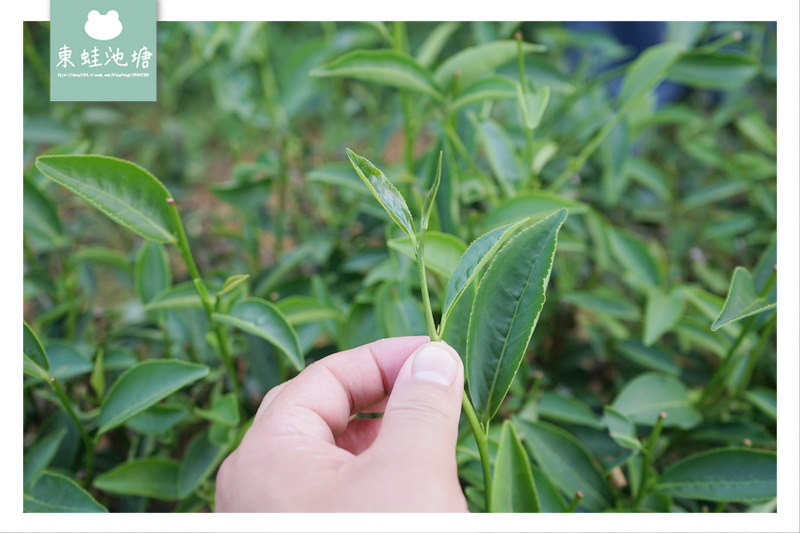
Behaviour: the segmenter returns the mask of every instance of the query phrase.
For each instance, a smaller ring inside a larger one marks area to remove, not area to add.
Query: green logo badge
[[[156,0],[51,0],[50,61],[51,89],[51,101],[155,101],[157,92],[156,63]]]

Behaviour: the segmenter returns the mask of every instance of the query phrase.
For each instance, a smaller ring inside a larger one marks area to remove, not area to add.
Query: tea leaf
[[[758,296],[753,278],[749,271],[743,267],[736,267],[733,273],[725,302],[719,315],[711,326],[711,330],[715,331],[729,323],[775,308],[777,304],[774,293],[768,297],[762,297]]]
[[[49,465],[55,455],[60,444],[67,432],[66,428],[61,428],[52,431],[39,438],[36,442],[31,445],[25,453],[23,464],[23,487],[27,490],[35,483],[42,473]]]
[[[518,194],[513,197],[502,201],[489,211],[478,226],[485,231],[506,224],[530,217],[534,219],[548,215],[559,209],[564,208],[571,214],[582,214],[588,212],[588,206],[581,202],[564,198],[554,193],[543,191],[530,192]]]
[[[249,298],[235,304],[227,313],[213,313],[213,319],[221,323],[235,327],[245,332],[261,338],[269,342],[285,354],[291,364],[299,371],[303,369],[305,365],[296,332],[289,323],[284,315],[274,304],[259,298]]]
[[[649,346],[656,342],[663,334],[671,330],[680,320],[684,311],[685,302],[678,290],[668,292],[661,289],[651,289],[648,293],[644,317],[643,342],[645,346]]]
[[[701,422],[701,415],[693,406],[688,390],[682,382],[673,376],[651,373],[646,373],[635,378],[624,387],[611,406],[634,423],[650,426],[655,424],[661,412],[667,413],[667,417],[664,422],[664,426],[689,429]]]
[[[278,301],[275,305],[284,315],[291,326],[295,327],[299,325],[331,319],[342,320],[342,312],[336,308],[325,304],[314,298],[302,296],[291,296]]]
[[[149,360],[138,363],[123,373],[111,386],[102,404],[98,419],[98,435],[106,432],[124,423],[131,418],[181,388],[207,375],[209,371],[207,366],[176,360]]]
[[[25,512],[48,513],[85,513],[108,512],[106,508],[96,501],[92,496],[73,480],[59,473],[53,472],[44,472],[32,487],[23,496],[23,508]]]
[[[236,274],[238,275],[229,276],[225,281],[221,289],[216,293],[217,297],[220,297],[224,295],[229,293],[234,290],[242,284],[245,283],[250,276],[249,274]]]
[[[452,235],[428,230],[425,234],[425,267],[446,279],[452,275],[466,247],[459,238]],[[400,238],[387,241],[388,247],[394,249],[413,260],[417,260],[413,242],[408,238]]]
[[[56,156],[40,156],[36,161],[37,168],[50,179],[70,190],[116,222],[143,237],[161,243],[171,243],[177,240],[174,219],[167,201],[172,197],[162,183],[146,170],[133,163],[111,157],[95,155],[60,155]]]
[[[744,396],[756,407],[773,420],[777,420],[777,404],[776,391],[761,387],[759,387],[745,392]]]
[[[736,448],[722,448],[696,454],[681,460],[666,469],[656,485],[655,490],[680,498],[687,498],[704,500],[740,502],[763,500],[775,497],[777,493],[777,455],[773,452],[759,450]]]
[[[65,380],[91,372],[93,368],[93,363],[77,350],[75,346],[64,342],[56,342],[54,343],[48,343],[46,350],[50,364],[49,374],[60,380]]]
[[[641,287],[647,288],[661,286],[664,277],[661,265],[642,239],[627,231],[612,228],[609,235],[612,253],[617,261],[629,272],[635,282]]]
[[[179,498],[178,483],[179,463],[173,459],[150,458],[142,458],[122,463],[111,470],[101,474],[94,480],[94,486],[99,489],[110,493],[141,496],[163,500],[175,500]]]
[[[536,408],[540,417],[554,420],[570,424],[582,425],[598,429],[603,429],[604,425],[590,409],[583,403],[575,398],[552,392],[544,392]]]
[[[517,40],[501,40],[482,44],[464,49],[451,56],[438,67],[434,75],[437,82],[443,87],[449,86],[456,74],[459,78],[459,83],[466,86],[485,74],[491,73],[498,67],[512,60],[517,56],[518,44]],[[545,46],[530,43],[522,43],[522,54],[545,51]]]
[[[645,346],[635,339],[627,339],[616,346],[620,353],[628,359],[646,368],[673,375],[678,377],[681,370],[674,357],[667,351],[657,346]]]
[[[534,481],[529,458],[511,422],[507,420],[503,423],[499,445],[495,461],[492,483],[492,495],[490,512],[540,512],[539,500]]]
[[[399,52],[390,50],[357,50],[346,54],[321,67],[311,71],[309,75],[319,77],[346,77],[418,92],[425,94],[441,101],[443,97],[436,83],[428,71],[412,58]]]
[[[540,508],[540,512],[547,513],[566,512],[567,506],[562,496],[559,491],[553,484],[549,477],[540,469],[536,466],[532,465],[532,472],[537,493],[539,498]]]
[[[664,77],[669,69],[679,57],[682,47],[674,43],[666,43],[653,46],[644,51],[628,68],[619,93],[617,101],[622,106],[637,99],[655,87]]]
[[[240,421],[240,417],[237,398],[235,394],[230,393],[222,396],[215,401],[210,409],[195,408],[194,413],[207,420],[230,426],[234,426],[238,425]]]
[[[178,406],[160,405],[154,405],[131,418],[125,423],[126,426],[140,433],[151,435],[162,435],[174,427],[188,416],[186,409]]]
[[[499,227],[484,234],[471,243],[463,253],[448,280],[443,299],[442,322],[446,322],[448,317],[468,286],[475,280],[484,267],[495,255],[497,251],[507,240],[526,220]]]
[[[424,67],[430,67],[435,61],[451,36],[458,29],[461,24],[459,21],[447,21],[439,24],[430,32],[420,46],[416,56],[419,64]]]
[[[427,231],[431,214],[441,182],[442,162],[443,152],[440,151],[435,175],[433,183],[424,200],[420,225],[420,233]]]
[[[46,353],[41,343],[36,335],[27,323],[23,322],[23,371],[28,374],[43,379],[48,379],[50,364]]]
[[[23,178],[23,228],[27,234],[50,247],[55,248],[63,246],[67,240],[60,220],[53,204],[41,189],[31,180]]]
[[[228,446],[217,446],[209,441],[209,431],[205,430],[193,438],[188,445],[179,466],[177,476],[177,497],[183,499],[192,494],[215,470],[225,457],[228,452]]]
[[[740,88],[750,81],[759,71],[758,63],[752,58],[736,54],[715,52],[711,53],[697,51],[684,54],[674,65],[670,70],[668,75],[669,79],[689,85],[706,89],[715,89],[730,90]]]
[[[168,255],[162,245],[151,241],[144,241],[137,256],[134,269],[134,278],[137,291],[143,303],[147,304],[157,295],[169,287],[171,283],[171,275]]]
[[[460,91],[457,98],[450,105],[450,109],[454,111],[473,104],[491,100],[509,99],[517,97],[517,83],[513,80],[504,76],[495,75],[480,79],[474,83]]]
[[[368,160],[347,149],[347,155],[353,167],[374,196],[390,217],[409,237],[416,248],[416,240],[412,217],[404,198],[387,177]]]
[[[560,210],[521,232],[507,243],[494,257],[478,287],[469,324],[466,351],[466,372],[471,401],[482,420],[487,423],[498,409],[510,386],[526,350],[545,300],[545,293],[555,253],[558,231],[567,217],[567,210]]]
[[[613,502],[613,497],[601,469],[584,445],[564,430],[543,422],[532,422],[514,418],[515,425],[519,430],[523,441],[541,469],[565,494],[572,496],[579,490],[583,492],[584,497],[579,506],[589,511],[598,511],[606,508]]]
[[[546,86],[533,90],[528,91],[524,93],[519,85],[517,91],[518,100],[523,117],[524,126],[531,130],[537,128],[546,109],[550,98],[550,88]]]
[[[604,415],[603,419],[605,424],[608,428],[609,434],[618,444],[624,448],[639,451],[642,449],[642,445],[636,435],[636,431],[634,423],[624,415],[610,406],[604,407]]]

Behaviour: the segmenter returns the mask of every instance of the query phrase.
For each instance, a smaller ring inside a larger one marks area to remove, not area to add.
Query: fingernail
[[[430,342],[424,346],[415,354],[412,366],[412,373],[418,380],[432,382],[448,386],[454,382],[458,368],[457,362],[455,359],[456,355],[441,342]]]

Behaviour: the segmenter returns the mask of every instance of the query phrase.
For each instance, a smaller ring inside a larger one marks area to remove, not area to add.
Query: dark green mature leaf
[[[186,282],[170,287],[166,288],[151,298],[143,307],[147,311],[189,309],[203,309],[202,303],[192,282]]]
[[[604,425],[586,405],[576,398],[552,392],[544,392],[537,407],[537,411],[540,417],[554,420],[571,424],[582,425],[598,429],[602,429]]]
[[[649,369],[677,376],[679,375],[681,370],[674,357],[671,353],[658,346],[645,346],[638,341],[633,339],[628,339],[618,344],[617,348],[622,355],[628,359],[636,363]]]
[[[39,437],[37,441],[31,445],[25,453],[23,464],[23,485],[27,490],[38,479],[40,475],[49,465],[56,453],[57,449],[67,432],[66,428],[59,428]]]
[[[620,107],[628,102],[633,101],[654,88],[664,77],[679,56],[682,47],[674,43],[666,43],[647,48],[628,68],[618,96],[618,100]]]
[[[87,513],[108,512],[106,508],[96,501],[92,496],[73,480],[61,474],[53,472],[44,472],[41,476],[23,497],[23,508],[25,512],[50,513]]]
[[[122,463],[111,470],[103,473],[95,479],[94,486],[98,489],[117,494],[135,495],[164,500],[177,500],[180,496],[178,490],[178,479],[180,464],[176,461],[171,459],[151,458],[142,458]]]
[[[491,100],[509,99],[517,97],[517,90],[518,84],[513,80],[504,76],[491,76],[481,79],[460,91],[458,96],[450,105],[451,110],[455,111],[470,105]]]
[[[536,466],[532,465],[532,472],[537,493],[539,498],[540,508],[540,512],[547,513],[564,512],[567,510],[567,506],[562,496],[557,488],[546,474]]]
[[[680,291],[676,289],[668,292],[659,288],[652,288],[648,293],[644,319],[643,336],[643,342],[646,347],[653,344],[665,333],[669,332],[680,320],[684,311],[685,302]]]
[[[459,83],[466,86],[482,76],[491,73],[498,67],[512,60],[517,56],[519,43],[514,40],[502,40],[482,44],[464,49],[451,56],[438,67],[435,73],[435,80],[443,87],[448,87],[456,74],[459,78]],[[528,43],[523,43],[522,50],[524,54],[543,51],[544,47],[540,45]]]
[[[153,405],[153,406],[141,412],[127,421],[125,425],[138,432],[150,435],[162,435],[174,427],[188,416],[187,410],[179,406],[167,405]]]
[[[214,422],[230,426],[235,426],[239,424],[240,420],[237,397],[233,392],[222,396],[215,401],[210,409],[195,408],[194,412],[201,417]]]
[[[565,198],[547,191],[533,191],[535,192],[522,193],[501,202],[487,213],[478,226],[485,231],[513,222],[528,218],[542,217],[562,208],[566,209],[571,214],[581,214],[587,212],[588,206],[581,202]]]
[[[286,318],[290,325],[294,327],[312,322],[316,322],[331,319],[341,320],[343,318],[341,311],[320,301],[315,298],[303,296],[290,296],[274,303]]]
[[[75,193],[116,222],[147,239],[162,243],[170,243],[177,241],[175,223],[167,201],[172,197],[162,183],[146,170],[133,163],[111,157],[95,155],[54,155],[37,157],[36,166],[41,172],[54,181]]]
[[[424,67],[430,67],[435,61],[449,39],[462,23],[458,21],[447,21],[439,24],[430,32],[420,46],[416,56],[420,65]]]
[[[507,420],[503,423],[499,446],[495,461],[492,480],[492,495],[490,512],[540,512],[539,500],[531,469],[530,460],[511,422]]]
[[[717,89],[728,90],[737,89],[745,85],[758,74],[759,64],[752,58],[737,54],[714,52],[710,53],[698,51],[684,54],[674,65],[670,70],[668,77],[672,80],[696,87],[708,89]]]
[[[725,302],[719,315],[711,326],[711,330],[715,331],[729,323],[737,321],[743,318],[773,309],[777,304],[774,293],[767,297],[762,297],[757,294],[753,277],[745,267],[736,267],[733,273]]]
[[[446,279],[450,278],[466,248],[465,244],[457,236],[428,230],[425,234],[425,267]],[[416,261],[416,253],[413,242],[407,237],[387,240],[387,246]]]
[[[443,98],[438,86],[428,71],[412,58],[399,52],[391,50],[357,50],[346,54],[319,68],[312,70],[310,75],[320,77],[346,77],[380,84],[422,93],[437,99]]]
[[[486,264],[493,258],[497,251],[507,240],[526,220],[499,227],[484,234],[472,242],[463,253],[448,280],[445,290],[442,308],[442,321],[446,322],[455,305],[459,300],[468,286],[475,279]]]
[[[476,123],[477,132],[489,161],[492,172],[505,193],[509,195],[513,192],[515,183],[519,182],[523,175],[523,169],[521,163],[516,156],[516,150],[512,139],[498,123],[492,120],[485,120]]]
[[[630,419],[610,406],[604,407],[604,415],[603,419],[609,431],[609,434],[614,441],[624,448],[634,450],[642,450],[642,445],[636,435],[636,431],[635,426]]]
[[[601,511],[611,506],[613,496],[600,467],[583,444],[566,431],[546,423],[514,419],[515,425],[519,430],[523,440],[539,466],[556,486],[571,497],[579,490],[585,495],[579,506],[589,511]]]
[[[195,436],[188,445],[179,466],[177,477],[177,494],[179,498],[185,498],[192,494],[202,482],[206,480],[215,470],[225,457],[229,451],[227,446],[218,446],[210,442],[208,429]]]
[[[488,422],[498,409],[512,382],[526,350],[545,300],[545,292],[549,279],[555,253],[558,232],[567,217],[567,210],[560,210],[522,231],[505,245],[495,256],[478,287],[469,324],[466,351],[466,372],[471,401],[484,422]]]
[[[347,149],[347,155],[353,167],[374,196],[390,217],[409,237],[416,248],[416,239],[412,216],[404,198],[401,194],[386,176],[368,160]]]
[[[98,419],[98,435],[118,426],[179,389],[207,375],[209,371],[207,366],[175,360],[148,360],[135,365],[123,373],[112,385],[103,401]]]
[[[55,248],[62,246],[66,241],[62,225],[55,208],[50,200],[38,186],[31,180],[23,178],[23,227],[26,234],[46,245]]]
[[[227,313],[213,313],[213,319],[221,323],[235,327],[245,332],[259,337],[269,342],[285,354],[291,364],[299,371],[303,369],[305,364],[296,333],[284,315],[274,304],[259,298],[249,298],[234,304]]]
[[[636,320],[640,318],[640,312],[638,308],[625,298],[624,294],[606,287],[599,287],[591,291],[570,292],[561,294],[561,301],[570,303],[599,316],[605,316],[629,320]]]
[[[65,380],[91,372],[93,368],[92,362],[82,354],[76,347],[69,343],[63,342],[47,343],[46,351],[50,362],[50,375],[60,380]]]
[[[655,424],[661,412],[665,412],[667,416],[663,425],[690,429],[701,421],[701,415],[694,407],[687,388],[680,380],[673,376],[654,373],[646,373],[636,377],[625,386],[614,401],[612,407],[635,423],[650,426]]]
[[[773,452],[760,450],[737,448],[722,448],[696,454],[671,465],[661,476],[655,490],[677,497],[705,500],[738,502],[764,500],[775,497],[777,493],[777,455]]]
[[[134,278],[137,291],[143,303],[147,304],[157,295],[169,287],[171,282],[171,273],[169,265],[169,259],[165,249],[161,244],[151,241],[144,241],[137,256],[134,269]]]
[[[23,322],[23,369],[25,373],[43,379],[48,379],[50,364],[46,353],[41,343],[36,335],[27,323]]]

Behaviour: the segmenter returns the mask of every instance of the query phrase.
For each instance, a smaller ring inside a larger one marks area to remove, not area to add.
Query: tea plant
[[[264,393],[322,356],[387,336],[423,334],[449,342],[464,358],[466,383],[457,456],[459,475],[472,511],[773,511],[776,504],[776,383],[775,30],[763,23],[669,23],[666,40],[637,54],[607,34],[579,32],[557,23],[417,23],[160,23],[160,102],[152,105],[49,104],[40,60],[48,45],[40,26],[26,24],[24,405],[25,409],[24,507],[28,511],[192,511],[213,509],[214,472],[244,434]],[[379,162],[386,174],[345,145]],[[105,224],[85,203],[118,224]]]

